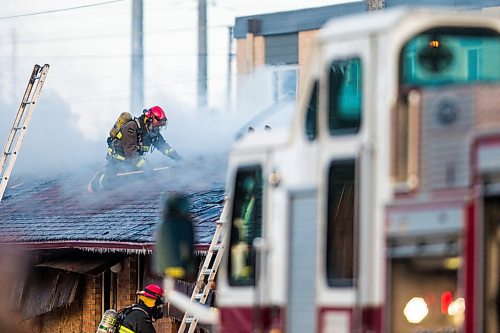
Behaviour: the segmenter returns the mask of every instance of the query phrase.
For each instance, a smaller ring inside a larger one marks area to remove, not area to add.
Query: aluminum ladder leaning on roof
[[[22,100],[16,117],[3,152],[0,158],[0,201],[1,201],[6,188],[11,173],[18,155],[19,150],[33,112],[38,101],[49,67],[48,63],[42,66],[37,64],[34,67]]]
[[[194,287],[191,298],[191,302],[197,302],[201,304],[206,304],[210,290],[214,290],[215,277],[221,261],[224,250],[226,231],[225,233],[228,217],[229,200],[226,198],[219,220],[217,222],[217,226],[202,267],[199,272],[195,287]],[[182,321],[178,330],[178,333],[185,333],[188,327],[188,333],[194,333],[199,320],[189,313],[185,311]]]

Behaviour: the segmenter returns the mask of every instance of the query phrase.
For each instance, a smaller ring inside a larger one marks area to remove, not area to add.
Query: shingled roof
[[[9,185],[0,204],[0,243],[13,243],[29,249],[68,248],[80,248],[98,251],[150,252],[154,246],[154,235],[164,202],[169,192],[182,192],[188,194],[192,204],[191,211],[195,224],[195,241],[199,249],[203,249],[210,242],[223,206],[224,196],[224,187],[223,183],[225,164],[201,159],[194,162],[173,166],[160,171],[156,171],[149,176],[137,175],[124,176],[123,185],[111,190],[93,193],[87,193],[86,186],[94,171],[74,172],[48,177],[20,177],[10,180]]]

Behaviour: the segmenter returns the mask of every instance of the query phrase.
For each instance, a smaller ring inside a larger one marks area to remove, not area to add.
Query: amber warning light
[[[429,41],[429,47],[434,48],[438,48],[440,46],[440,42],[437,40],[433,40]]]

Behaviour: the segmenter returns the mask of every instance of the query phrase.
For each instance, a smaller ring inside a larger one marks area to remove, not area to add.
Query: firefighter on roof
[[[96,190],[109,187],[110,183],[114,181],[118,173],[137,171],[146,168],[147,162],[142,155],[148,152],[152,152],[155,148],[165,155],[179,162],[182,158],[165,140],[160,132],[162,128],[167,126],[167,117],[163,109],[159,106],[154,106],[149,109],[145,109],[140,117],[134,118],[127,112],[122,113],[110,132],[110,135],[107,140],[108,145],[107,162],[104,172],[97,173],[89,184],[88,190],[92,192]]]
[[[138,304],[134,304],[122,310],[123,314],[118,331],[118,333],[157,333],[152,323],[156,320],[162,318],[163,314],[162,308],[163,304],[163,289],[155,284],[149,284],[142,290],[138,292]]]

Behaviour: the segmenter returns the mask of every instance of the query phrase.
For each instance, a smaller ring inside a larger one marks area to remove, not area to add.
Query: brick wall
[[[163,318],[160,320],[155,322],[154,325],[155,328],[157,333],[177,333],[178,328],[178,324],[176,323],[175,323],[174,319],[167,318]]]
[[[82,332],[95,332],[100,321],[102,313],[101,292],[102,276],[96,277],[86,277],[84,280],[85,282],[83,286],[82,299]]]
[[[117,301],[118,309],[120,309],[130,305],[136,302],[136,293],[139,287],[137,285],[137,256],[134,255],[128,258],[121,263],[122,267],[121,271],[117,273],[117,282],[118,290]]]
[[[74,333],[78,333],[82,332],[82,302],[76,301],[66,307],[62,307],[48,313],[42,315],[37,318],[39,332],[55,332]]]

